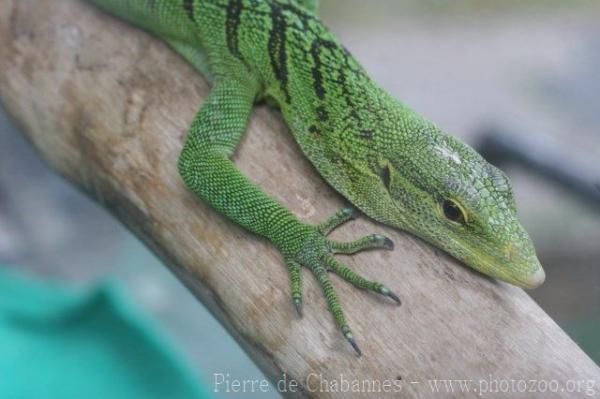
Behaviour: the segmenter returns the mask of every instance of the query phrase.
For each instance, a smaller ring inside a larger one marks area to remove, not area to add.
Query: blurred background
[[[366,2],[358,0],[321,0],[321,16],[378,82],[413,108],[449,132],[477,146],[484,127],[494,126],[497,131],[529,139],[528,148],[541,151],[548,147],[562,156],[556,167],[576,168],[600,181],[600,1],[484,0],[381,0]],[[46,168],[38,159],[7,115],[0,109],[0,263],[40,278],[86,286],[107,278],[125,285],[136,306],[152,317],[206,383],[212,386],[213,373],[229,373],[231,378],[248,379],[263,378],[261,373],[213,318],[142,244],[108,213]],[[600,365],[600,204],[543,177],[531,168],[508,161],[501,164],[512,180],[521,219],[531,234],[547,274],[546,283],[529,295]],[[271,394],[255,393],[247,397],[277,397],[272,389]],[[215,397],[233,397],[237,395],[216,393]]]

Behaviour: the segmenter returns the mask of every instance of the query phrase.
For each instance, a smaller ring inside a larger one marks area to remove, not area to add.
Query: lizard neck
[[[307,85],[306,81],[298,82],[298,92],[302,91],[303,95],[292,95],[290,103],[284,102],[280,103],[284,117],[293,134],[302,146],[303,142],[314,143],[329,149],[330,154],[347,155],[357,159],[387,150],[392,146],[403,146],[401,140],[408,137],[404,135],[394,134],[406,128],[403,122],[411,112],[398,101],[387,93],[360,70],[341,69],[334,73],[329,72],[320,77],[319,85]],[[290,88],[297,86],[292,78]]]

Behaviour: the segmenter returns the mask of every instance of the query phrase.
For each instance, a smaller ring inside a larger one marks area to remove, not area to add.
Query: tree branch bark
[[[485,278],[411,236],[362,219],[335,232],[335,238],[351,240],[372,232],[385,233],[397,243],[394,252],[369,252],[345,259],[356,271],[387,284],[404,299],[399,308],[384,299],[355,289],[336,278],[334,283],[365,356],[357,359],[334,325],[318,286],[305,270],[305,317],[298,320],[292,308],[287,270],[275,249],[268,243],[233,224],[188,193],[177,172],[176,162],[187,128],[209,88],[200,75],[161,42],[77,0],[1,0],[0,5],[0,97],[7,110],[19,122],[30,141],[49,164],[108,208],[156,253],[225,326],[276,385],[284,373],[301,384],[298,396],[347,397],[347,393],[323,391],[320,381],[358,381],[394,391],[401,385],[403,397],[431,397],[430,379],[480,379],[555,380],[564,385],[569,380],[593,380],[600,388],[600,370],[577,346],[522,290]],[[342,206],[343,200],[327,186],[303,157],[277,112],[258,106],[236,161],[241,170],[303,219],[317,224]],[[586,396],[584,391],[573,393],[527,393],[527,397],[561,397]],[[380,396],[399,397],[398,391]],[[448,396],[468,397],[459,391]]]

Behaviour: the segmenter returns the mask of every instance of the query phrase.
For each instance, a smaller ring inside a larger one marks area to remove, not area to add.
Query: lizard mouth
[[[485,275],[525,289],[534,289],[541,285],[545,280],[545,273],[542,266],[534,252],[524,255],[518,254],[513,251],[506,252],[504,251],[498,251],[491,248],[484,250],[480,248],[475,249],[454,240],[452,245],[460,249],[459,251],[447,250],[451,255],[470,267]]]
[[[520,257],[520,259],[508,259],[502,256],[498,257],[493,256],[481,262],[474,262],[472,267],[481,272],[497,279],[525,289],[534,289],[541,285],[545,280],[545,273],[539,261],[536,256],[526,257]],[[468,261],[467,265],[471,265],[472,263]]]

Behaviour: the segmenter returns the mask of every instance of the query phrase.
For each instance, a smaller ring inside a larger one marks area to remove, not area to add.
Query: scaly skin
[[[518,220],[508,178],[465,144],[446,134],[392,97],[371,80],[360,65],[315,15],[316,0],[89,0],[104,9],[161,37],[201,72],[212,84],[212,90],[192,124],[179,161],[179,170],[187,186],[205,201],[234,221],[251,231],[267,238],[279,249],[289,269],[292,285],[292,298],[300,315],[302,307],[300,266],[308,267],[318,280],[337,323],[345,337],[360,354],[327,274],[333,272],[358,287],[386,295],[399,303],[399,298],[383,285],[360,277],[332,256],[336,253],[352,253],[371,248],[393,249],[391,241],[383,236],[371,235],[352,243],[340,243],[325,238],[329,231],[352,217],[352,210],[343,210],[321,225],[315,226],[301,222],[289,211],[268,196],[238,171],[229,159],[246,129],[249,115],[256,99],[266,99],[279,106],[288,125],[304,153],[327,181],[356,207],[375,220],[415,234],[485,274],[525,288],[532,288],[544,282],[544,274],[530,239]]]

